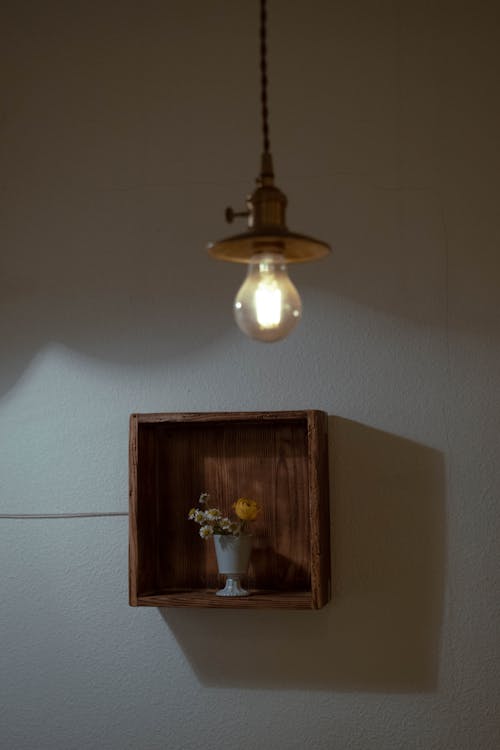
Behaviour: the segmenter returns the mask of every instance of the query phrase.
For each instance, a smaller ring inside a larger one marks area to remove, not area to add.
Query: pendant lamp
[[[274,172],[270,144],[267,87],[267,0],[260,0],[260,65],[262,128],[263,147],[260,172],[256,180],[257,187],[246,200],[246,210],[237,213],[230,208],[226,208],[226,221],[231,224],[236,218],[247,218],[247,230],[209,244],[208,251],[212,257],[222,260],[248,264],[248,274],[234,301],[234,316],[239,327],[247,336],[265,342],[272,342],[285,338],[294,328],[301,317],[302,309],[300,297],[287,272],[288,264],[316,260],[330,253],[329,245],[317,239],[290,231],[287,227],[285,218],[287,202],[286,196],[274,183]]]

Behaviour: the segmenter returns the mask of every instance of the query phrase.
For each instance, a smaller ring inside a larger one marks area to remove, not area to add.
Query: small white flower
[[[199,500],[199,504],[203,505],[207,504],[208,501],[210,496],[209,494],[210,493],[204,492],[200,494]]]
[[[193,520],[197,523],[203,523],[205,520],[205,512],[200,510],[196,509],[193,515]]]
[[[232,523],[229,518],[225,517],[219,521],[219,525],[222,530],[226,531],[230,531],[232,526]]]
[[[199,533],[202,538],[206,538],[212,535],[213,535],[213,527],[209,525],[205,525],[200,528]]]
[[[214,508],[211,508],[205,511],[205,518],[210,521],[216,521],[220,519],[222,514],[221,513],[218,509]]]

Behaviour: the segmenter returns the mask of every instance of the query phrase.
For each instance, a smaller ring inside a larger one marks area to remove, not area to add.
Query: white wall
[[[332,242],[332,258],[292,270],[304,300],[305,318],[289,340],[269,347],[243,338],[232,321],[229,308],[243,269],[207,259],[204,244],[228,232],[222,218],[225,204],[241,205],[258,171],[259,141],[256,3],[221,0],[5,2],[1,6],[0,310],[0,510],[1,514],[127,511],[127,419],[130,412],[320,408],[331,414],[335,600],[319,613],[130,609],[127,603],[127,517],[46,520],[1,518],[0,677],[0,745],[11,750],[259,748],[338,750],[491,750],[499,746],[499,601],[499,250],[498,185],[500,170],[498,85],[500,12],[496,3],[270,0],[271,131],[279,185],[290,195],[289,226]]]

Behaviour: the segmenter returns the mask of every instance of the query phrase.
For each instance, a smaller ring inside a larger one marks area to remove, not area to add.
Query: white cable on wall
[[[0,514],[0,519],[49,519],[72,518],[85,518],[100,517],[123,516],[129,516],[128,512],[86,512],[82,513],[66,513],[44,514]]]

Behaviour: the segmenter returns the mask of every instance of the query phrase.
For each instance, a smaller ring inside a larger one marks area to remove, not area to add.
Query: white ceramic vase
[[[239,536],[215,534],[213,538],[215,546],[218,568],[220,574],[226,575],[226,582],[224,588],[216,592],[216,596],[237,597],[249,596],[249,592],[242,588],[240,584],[240,577],[246,573],[248,568],[251,553],[252,539],[251,535],[241,535]]]

